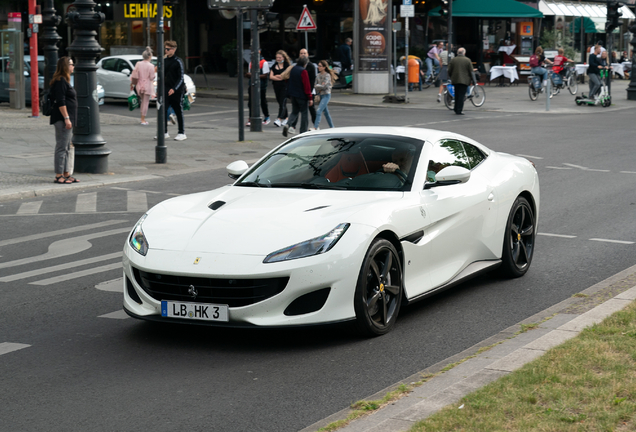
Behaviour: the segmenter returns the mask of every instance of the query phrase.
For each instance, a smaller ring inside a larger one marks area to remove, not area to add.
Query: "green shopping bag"
[[[138,95],[133,92],[132,91],[130,95],[128,98],[128,106],[130,111],[132,111],[140,106],[140,103]]]
[[[183,110],[186,111],[190,110],[191,108],[191,101],[190,99],[191,97],[188,93],[184,94],[183,103]]]

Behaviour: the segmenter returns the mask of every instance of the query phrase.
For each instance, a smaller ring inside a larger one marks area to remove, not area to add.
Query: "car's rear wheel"
[[[501,270],[504,275],[515,278],[523,276],[529,269],[533,256],[536,232],[536,220],[532,208],[527,200],[523,197],[519,196],[515,201],[510,212],[507,222],[502,253],[502,265]]]
[[[358,330],[368,336],[377,336],[385,334],[393,328],[399,312],[403,294],[402,271],[397,251],[390,241],[379,238],[373,241],[366,254],[359,275],[355,293],[354,304]]]

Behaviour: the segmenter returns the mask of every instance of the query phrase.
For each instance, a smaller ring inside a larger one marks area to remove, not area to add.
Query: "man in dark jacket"
[[[175,55],[177,47],[176,41],[166,41],[164,45],[166,57],[164,59],[164,79],[165,97],[164,108],[166,112],[165,119],[165,137],[169,139],[168,130],[168,109],[170,105],[174,109],[178,124],[178,133],[174,140],[181,141],[187,138],[184,131],[183,100],[186,87],[184,80],[184,65],[182,60]]]
[[[300,57],[295,65],[291,70],[288,82],[288,95],[290,99],[292,107],[292,112],[288,120],[288,124],[283,127],[283,136],[287,137],[290,126],[295,124],[300,113],[301,118],[299,134],[308,131],[308,118],[307,107],[313,105],[312,95],[308,73],[305,67],[307,63],[307,57]]]
[[[448,75],[455,89],[455,97],[454,110],[457,115],[463,115],[463,111],[464,101],[467,89],[471,83],[473,71],[472,63],[470,59],[465,56],[465,48],[459,48],[457,52],[457,56],[451,60],[448,66]]]
[[[313,64],[309,58],[307,49],[300,49],[300,57],[303,57],[307,59],[307,64],[305,68],[308,74],[311,89],[313,95],[313,91],[317,74],[316,66]],[[315,124],[316,114],[315,108],[313,104],[309,106],[309,112],[311,119],[312,125]]]
[[[352,54],[351,50],[352,40],[351,38],[346,38],[344,43],[339,47],[339,56],[342,67],[342,71],[346,71],[351,69],[352,63]]]
[[[597,94],[600,89],[602,84],[600,76],[600,71],[599,66],[601,66],[600,59],[599,61],[598,56],[601,52],[601,47],[598,43],[594,48],[593,52],[590,53],[588,60],[588,67],[587,72],[589,79],[589,90],[588,99],[596,99],[598,98]]]

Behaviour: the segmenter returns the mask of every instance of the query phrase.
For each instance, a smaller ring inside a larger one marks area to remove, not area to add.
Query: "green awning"
[[[545,16],[539,10],[513,0],[453,0],[452,9],[452,13],[453,17],[467,17],[490,18],[542,18]],[[429,16],[439,16],[440,7],[436,7],[430,11]]]
[[[584,17],[584,33],[598,33],[603,34],[606,32],[605,28],[606,22],[606,18]],[[580,17],[575,17],[572,23],[569,24],[570,28],[570,31],[572,31],[572,24],[574,24],[574,29],[573,33],[579,33],[580,23]],[[620,26],[619,28],[614,29],[613,33],[620,33]]]

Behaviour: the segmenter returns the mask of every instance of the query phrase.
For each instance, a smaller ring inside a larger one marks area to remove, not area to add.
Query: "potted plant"
[[[221,51],[221,56],[227,60],[227,69],[230,77],[235,77],[237,74],[237,42],[235,38],[234,40],[222,46]]]

